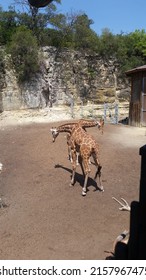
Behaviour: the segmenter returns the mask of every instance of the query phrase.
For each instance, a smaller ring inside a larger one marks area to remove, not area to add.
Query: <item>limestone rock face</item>
[[[129,81],[120,78],[120,67],[114,59],[108,60],[101,59],[97,54],[88,54],[84,52],[72,51],[67,49],[59,50],[54,47],[43,47],[40,52],[41,61],[40,72],[38,73],[27,82],[20,86],[17,81],[15,73],[10,64],[9,57],[5,58],[5,73],[3,76],[3,80],[0,92],[0,110],[11,110],[31,108],[43,108],[47,106],[66,104],[73,104],[87,101],[88,100],[98,103],[109,102],[114,102],[116,98],[120,101],[128,101],[130,93],[130,88]]]
[[[2,98],[2,104],[3,110],[16,110],[20,108],[21,106],[21,90],[19,86],[18,85],[16,76],[14,71],[11,67],[10,61],[9,57],[6,57],[5,60],[5,75],[3,75],[3,85],[1,94]]]

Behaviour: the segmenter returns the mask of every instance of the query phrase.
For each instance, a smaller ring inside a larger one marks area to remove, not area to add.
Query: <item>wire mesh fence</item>
[[[72,104],[68,107],[68,111],[70,115],[73,119],[78,118],[100,118],[104,119],[105,123],[109,123],[116,124],[123,119],[128,118],[129,114],[129,103],[122,103],[120,104],[115,102],[113,103],[106,103],[97,105],[92,102],[89,102],[85,105],[84,106],[82,101],[79,105],[76,105]]]

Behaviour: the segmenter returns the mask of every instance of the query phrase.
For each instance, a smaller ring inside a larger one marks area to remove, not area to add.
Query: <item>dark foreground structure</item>
[[[29,4],[33,6],[33,7],[40,8],[44,7],[50,4],[53,0],[28,0]]]
[[[129,240],[127,244],[121,243],[123,242],[118,242],[115,249],[115,258],[118,259],[139,260],[146,260],[146,145],[144,145],[144,146],[140,148],[141,162],[141,168],[140,187],[139,198],[139,202],[135,201],[134,200],[131,204],[130,225],[130,233]]]

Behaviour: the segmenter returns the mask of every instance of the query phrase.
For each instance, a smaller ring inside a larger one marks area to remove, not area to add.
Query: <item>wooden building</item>
[[[131,77],[131,97],[129,111],[129,124],[133,126],[146,126],[146,65],[139,67],[130,70],[126,72],[126,75],[130,77]]]

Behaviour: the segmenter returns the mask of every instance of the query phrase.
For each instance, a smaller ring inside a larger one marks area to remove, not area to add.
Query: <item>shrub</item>
[[[31,76],[39,70],[38,53],[38,46],[36,38],[34,36],[31,31],[24,27],[19,27],[16,33],[12,35],[11,42],[8,47],[8,51],[11,55],[12,60],[18,79],[19,82],[22,82],[31,78]]]

